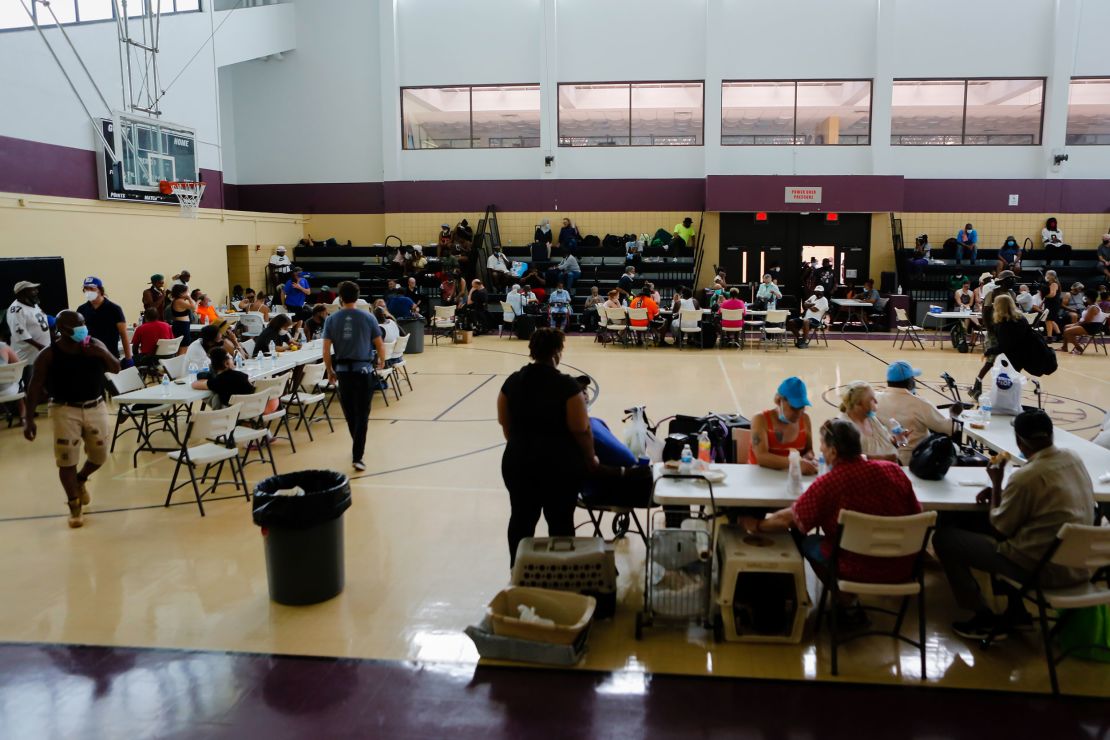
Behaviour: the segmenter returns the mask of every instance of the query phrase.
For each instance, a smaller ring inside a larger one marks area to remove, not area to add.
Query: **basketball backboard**
[[[131,113],[115,112],[111,120],[101,118],[100,123],[105,140],[112,142],[118,161],[105,149],[98,158],[98,180],[101,199],[177,204],[175,196],[162,194],[159,190],[160,181],[195,181],[199,179],[195,131],[189,127]]]

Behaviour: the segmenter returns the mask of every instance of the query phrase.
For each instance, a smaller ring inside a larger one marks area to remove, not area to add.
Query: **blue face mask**
[[[89,335],[89,331],[87,326],[82,325],[76,327],[72,330],[71,337],[76,343],[81,343],[87,340]]]
[[[783,414],[781,404],[778,409],[778,419],[780,423],[787,424],[793,423]]]
[[[873,411],[870,411],[867,416],[867,418],[872,419],[877,419],[877,412]]]

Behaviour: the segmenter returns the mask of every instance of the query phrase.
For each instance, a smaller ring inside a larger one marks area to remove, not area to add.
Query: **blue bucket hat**
[[[813,405],[808,400],[806,385],[800,378],[792,376],[781,382],[777,389],[777,394],[787,401],[792,408],[798,409]]]

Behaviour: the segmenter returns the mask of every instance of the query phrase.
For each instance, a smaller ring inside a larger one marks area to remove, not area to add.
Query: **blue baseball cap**
[[[886,377],[887,382],[901,382],[922,375],[922,371],[912,367],[907,361],[897,361],[888,366]]]
[[[86,277],[83,283],[83,287],[93,286],[99,288],[103,289],[103,284],[101,280],[96,277],[90,276]]]
[[[792,376],[781,382],[777,389],[777,394],[787,401],[792,408],[798,409],[813,405],[808,400],[806,385],[800,378]]]

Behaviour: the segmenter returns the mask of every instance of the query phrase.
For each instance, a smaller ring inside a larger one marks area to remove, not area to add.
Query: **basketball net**
[[[206,187],[206,183],[200,182],[176,182],[162,181],[159,188],[163,194],[172,194],[177,198],[180,208],[180,216],[196,218],[199,204]]]

